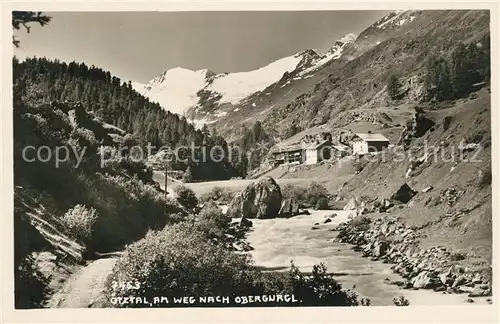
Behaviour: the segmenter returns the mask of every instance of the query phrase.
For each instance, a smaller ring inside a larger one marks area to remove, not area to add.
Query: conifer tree
[[[51,18],[41,12],[21,11],[12,11],[12,25],[15,30],[20,30],[22,26],[25,28],[27,33],[30,33],[31,28],[30,24],[34,23],[38,23],[42,26],[44,26],[50,22]],[[20,41],[13,36],[13,44],[17,47],[19,47]]]

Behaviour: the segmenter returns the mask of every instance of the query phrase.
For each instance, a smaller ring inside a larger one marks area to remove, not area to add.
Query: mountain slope
[[[487,11],[412,11],[385,19],[386,24],[379,21],[363,31],[355,42],[345,50],[342,59],[329,66],[328,76],[303,95],[298,97],[292,102],[277,102],[271,115],[265,121],[268,127],[284,129],[294,124],[307,128],[326,123],[330,126],[345,126],[352,121],[354,111],[360,118],[379,110],[388,114],[390,118],[400,116],[403,111],[391,109],[394,104],[408,104],[406,111],[410,112],[413,104],[419,104],[422,100],[426,61],[431,56],[448,57],[459,42],[481,42],[489,33],[489,16]],[[395,101],[388,96],[386,87],[387,79],[390,74],[396,75],[405,94],[401,100]]]

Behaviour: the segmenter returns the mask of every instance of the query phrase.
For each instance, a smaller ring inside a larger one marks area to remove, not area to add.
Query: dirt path
[[[49,308],[86,308],[91,307],[94,302],[103,294],[105,282],[113,267],[117,260],[117,257],[109,257],[96,260],[90,263],[70,278],[63,288],[52,297],[49,303]]]

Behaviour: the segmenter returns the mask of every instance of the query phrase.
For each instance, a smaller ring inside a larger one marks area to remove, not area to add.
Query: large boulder
[[[416,194],[417,192],[412,189],[409,185],[405,183],[392,195],[390,199],[398,201],[402,203],[406,203],[410,201]]]
[[[249,185],[235,196],[229,205],[227,215],[232,218],[248,218],[246,219],[257,218],[264,219],[277,217],[281,207],[282,201],[282,196],[280,188],[276,182],[272,177],[266,176]]]
[[[398,145],[408,146],[413,138],[417,138],[421,137],[427,133],[431,129],[435,126],[435,122],[426,116],[425,112],[422,109],[416,108],[412,119],[408,121],[403,130],[397,142]]]

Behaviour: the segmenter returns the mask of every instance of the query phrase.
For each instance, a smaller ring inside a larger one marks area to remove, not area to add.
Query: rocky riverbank
[[[336,239],[338,242],[347,243],[354,245],[353,249],[361,251],[364,257],[368,257],[372,260],[380,260],[384,262],[393,264],[391,268],[394,272],[399,274],[405,280],[392,283],[407,289],[429,289],[446,294],[456,293],[465,294],[471,298],[491,296],[492,292],[491,279],[491,274],[478,272],[460,265],[456,260],[462,258],[459,254],[449,251],[444,247],[438,246],[427,249],[420,249],[418,245],[418,236],[416,231],[406,226],[396,218],[389,216],[373,220],[363,215],[355,218],[351,221],[337,227],[339,233]],[[467,300],[473,303],[473,299]]]

